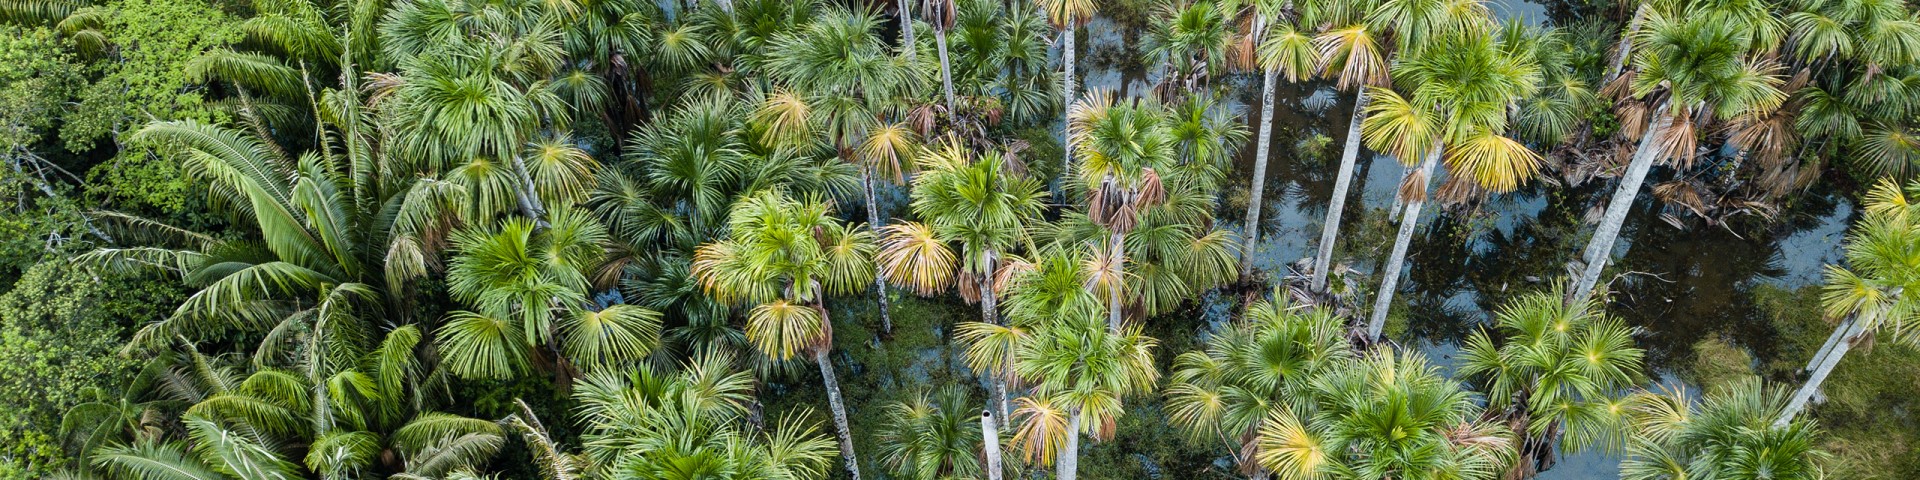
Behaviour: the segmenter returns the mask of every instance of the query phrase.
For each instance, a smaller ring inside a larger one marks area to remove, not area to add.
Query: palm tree
[[[1062,72],[1061,97],[1063,105],[1074,105],[1079,102],[1075,80],[1077,45],[1075,38],[1079,23],[1089,20],[1096,12],[1098,6],[1094,0],[1040,0],[1040,7],[1046,14],[1053,27],[1061,32]],[[1071,111],[1069,111],[1062,137],[1063,157],[1060,170],[1056,178],[1067,179],[1075,157],[1074,152],[1075,142],[1072,124]]]
[[[1633,331],[1615,319],[1607,318],[1600,303],[1590,301],[1568,306],[1559,291],[1549,291],[1525,295],[1504,305],[1496,315],[1501,336],[1498,344],[1484,330],[1473,333],[1466,342],[1459,374],[1481,385],[1488,396],[1490,413],[1501,416],[1517,430],[1520,458],[1511,475],[1524,479],[1551,468],[1560,449],[1576,452],[1591,447],[1617,456],[1627,445],[1628,430],[1623,416],[1626,390],[1642,382],[1642,350],[1633,347]]]
[[[1301,311],[1287,304],[1283,293],[1276,291],[1272,297],[1250,304],[1243,319],[1209,336],[1204,349],[1183,353],[1175,359],[1172,380],[1166,390],[1168,419],[1197,441],[1218,442],[1231,449],[1242,473],[1253,479],[1265,478],[1265,471],[1255,459],[1260,428],[1275,412],[1291,408],[1291,403],[1310,394],[1313,379],[1341,363],[1353,361],[1357,357],[1346,338],[1341,320],[1324,310]]]
[[[1444,377],[1419,354],[1395,354],[1384,348],[1368,352],[1357,361],[1338,363],[1335,368],[1312,379],[1308,393],[1291,401],[1285,408],[1273,409],[1258,432],[1256,459],[1277,478],[1286,480],[1337,477],[1366,478],[1431,478],[1496,479],[1513,460],[1514,450],[1503,424],[1484,420],[1472,394]]]
[[[1252,256],[1260,234],[1259,226],[1262,213],[1266,172],[1271,150],[1272,130],[1276,82],[1282,74],[1290,82],[1298,82],[1309,76],[1318,61],[1311,36],[1280,20],[1280,1],[1259,1],[1254,3],[1255,17],[1252,22],[1255,31],[1248,34],[1253,38],[1261,38],[1256,62],[1262,73],[1262,92],[1261,123],[1259,128],[1253,175],[1250,181],[1250,197],[1244,224],[1244,235],[1239,268],[1243,282],[1253,274]],[[1345,189],[1344,174],[1338,182],[1339,188]],[[1315,279],[1323,279],[1319,269],[1315,269]],[[1343,194],[1334,198],[1334,202],[1344,202]],[[1330,212],[1330,219],[1339,214]]]
[[[1112,438],[1114,421],[1124,412],[1124,397],[1145,393],[1154,387],[1158,375],[1151,352],[1157,341],[1141,334],[1137,325],[1118,331],[1111,330],[1097,315],[1074,318],[1061,318],[1039,327],[1014,347],[1014,371],[1033,386],[1032,399],[1023,399],[1020,416],[1026,421],[1013,441],[1029,451],[1029,459],[1051,459],[1059,480],[1077,479],[1078,453],[1081,434],[1092,433],[1096,439]]]
[[[1331,268],[1332,253],[1362,137],[1361,126],[1369,105],[1369,87],[1388,87],[1390,81],[1388,67],[1392,53],[1382,41],[1382,32],[1362,20],[1372,3],[1365,0],[1333,2],[1327,14],[1328,22],[1347,26],[1329,29],[1314,38],[1313,44],[1319,53],[1319,64],[1324,76],[1337,78],[1336,86],[1343,90],[1353,90],[1355,97],[1352,115],[1345,136],[1345,143],[1326,217],[1312,269],[1311,290],[1326,293],[1328,273]]]
[[[577,454],[562,452],[537,420],[525,410],[503,421],[530,439],[542,468],[557,478],[627,478],[667,480],[706,478],[771,478],[814,480],[827,479],[835,444],[818,434],[817,426],[803,420],[808,411],[782,417],[767,431],[747,428],[754,381],[749,373],[733,370],[734,359],[723,353],[708,350],[691,358],[676,371],[643,366],[624,372],[591,373],[573,394],[586,427],[581,434],[582,452]]]
[[[1671,12],[1652,11],[1636,33],[1631,87],[1634,96],[1644,101],[1651,118],[1640,125],[1640,140],[1601,221],[1582,256],[1583,268],[1569,293],[1570,304],[1591,295],[1611,254],[1630,207],[1654,162],[1668,158],[1685,165],[1693,158],[1697,132],[1714,118],[1724,119],[1770,111],[1782,104],[1786,96],[1777,88],[1781,81],[1774,73],[1775,66],[1759,58],[1773,44],[1765,42],[1767,29],[1752,27],[1749,22],[1734,21],[1705,2],[1690,2]]]
[[[362,352],[332,352],[328,355],[364,355],[344,358],[344,365],[313,357],[301,357],[284,368],[258,366],[243,376],[233,364],[204,356],[188,346],[184,355],[163,355],[155,361],[162,371],[153,383],[156,406],[183,405],[179,420],[187,427],[185,439],[170,439],[168,429],[148,429],[128,441],[112,440],[85,452],[103,472],[129,478],[296,478],[302,469],[327,479],[354,478],[385,471],[399,478],[436,478],[454,471],[479,468],[503,445],[499,427],[492,422],[427,410],[434,395],[421,389],[433,372],[413,354],[421,339],[420,331],[409,325],[387,333],[373,350]],[[278,354],[256,358],[277,363]],[[323,373],[316,382],[310,372],[318,370]]]
[[[778,189],[759,192],[737,204],[731,212],[728,237],[698,248],[691,271],[708,294],[723,302],[750,306],[745,333],[749,342],[763,355],[782,362],[807,353],[819,368],[828,396],[846,470],[856,479],[860,477],[846,410],[831,360],[832,328],[824,303],[825,296],[852,294],[873,280],[875,246],[873,233],[831,217],[829,204],[817,199],[795,199]]]
[[[1907,287],[1919,287],[1920,272],[1914,269],[1916,256],[1914,237],[1920,213],[1894,180],[1884,180],[1866,196],[1865,213],[1852,230],[1845,246],[1847,267],[1828,265],[1822,302],[1828,318],[1842,319],[1832,334],[1810,361],[1806,370],[1811,375],[1783,408],[1775,426],[1786,427],[1807,404],[1854,344],[1871,334],[1884,334],[1895,342],[1920,345],[1919,317],[1915,317],[1915,300],[1904,292]]]
[[[1513,54],[1482,28],[1490,21],[1481,16],[1481,23],[1434,41],[1435,45],[1412,56],[1396,72],[1414,87],[1410,99],[1388,90],[1378,89],[1362,128],[1371,148],[1393,154],[1409,167],[1413,158],[1423,158],[1417,171],[1408,176],[1400,188],[1407,201],[1394,246],[1382,270],[1382,285],[1377,293],[1367,331],[1368,338],[1380,339],[1413,234],[1428,194],[1428,184],[1443,153],[1451,170],[1492,191],[1510,191],[1539,170],[1539,156],[1523,144],[1504,135],[1513,104],[1533,93],[1540,79],[1539,69],[1529,56]]]
[[[948,385],[931,394],[925,391],[917,392],[903,401],[890,404],[886,407],[890,421],[882,428],[879,438],[882,444],[882,458],[895,474],[903,478],[926,480],[957,478],[978,478],[982,475],[980,462],[976,457],[976,440],[981,438],[980,425],[973,417],[972,405],[966,391],[957,385]]]
[[[956,143],[950,142],[943,147],[922,153],[917,161],[923,171],[914,180],[912,207],[917,215],[928,223],[906,222],[886,227],[877,258],[879,273],[895,284],[921,295],[933,295],[956,285],[966,302],[980,301],[982,322],[1000,325],[997,279],[1004,258],[1024,243],[1032,242],[1027,233],[1030,224],[1040,221],[1043,211],[1041,186],[1034,178],[1013,175],[1002,156],[991,152],[977,158]],[[993,397],[1003,419],[1008,413],[1008,400],[1003,377],[995,377]]]
[[[1620,466],[1622,480],[1657,480],[1687,478],[1707,478],[1743,480],[1782,479],[1807,480],[1825,478],[1819,466],[1830,457],[1815,446],[1819,431],[1812,421],[1804,419],[1776,424],[1785,409],[1782,392],[1764,389],[1758,379],[1750,378],[1714,391],[1697,400],[1678,388],[1663,394],[1645,393],[1636,395],[1629,411],[1637,434]]]
[[[659,313],[632,305],[594,305],[587,274],[603,261],[607,231],[586,214],[569,209],[554,209],[547,228],[537,229],[531,221],[516,218],[504,221],[496,228],[471,228],[458,231],[452,236],[455,253],[446,274],[450,296],[473,307],[472,311],[455,311],[437,333],[437,344],[450,372],[469,378],[510,379],[520,373],[533,358],[550,367],[561,385],[585,371],[626,368],[645,358],[660,343],[661,327]]]
[[[884,224],[875,193],[875,175],[888,174],[896,183],[902,181],[901,160],[910,149],[909,131],[900,125],[883,123],[883,119],[897,114],[900,99],[918,90],[918,75],[912,75],[901,60],[888,55],[883,41],[873,32],[878,26],[877,18],[868,13],[832,8],[801,31],[777,38],[767,61],[768,75],[790,89],[772,94],[755,117],[765,123],[768,138],[793,147],[810,150],[817,138],[824,138],[840,159],[862,166],[869,228],[876,234]],[[879,301],[884,332],[892,331],[885,286],[878,277],[872,279]]]
[[[1079,144],[1082,165],[1078,172],[1081,185],[1089,194],[1087,216],[1092,222],[1108,231],[1104,252],[1098,254],[1097,284],[1107,297],[1108,323],[1115,332],[1120,331],[1125,305],[1122,300],[1126,282],[1126,234],[1139,227],[1148,210],[1159,206],[1167,200],[1167,189],[1159,170],[1170,170],[1174,163],[1174,141],[1156,107],[1136,100],[1115,101],[1105,92],[1096,92],[1072,106],[1070,129],[1074,143]]]
[[[1232,34],[1227,16],[1220,5],[1210,1],[1177,0],[1163,3],[1159,6],[1143,46],[1143,55],[1148,63],[1156,65],[1163,71],[1160,84],[1155,87],[1163,100],[1170,100],[1182,93],[1204,91],[1211,78],[1220,74],[1228,67],[1228,53]]]

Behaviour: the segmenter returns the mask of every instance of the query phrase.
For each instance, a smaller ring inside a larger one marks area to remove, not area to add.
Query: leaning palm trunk
[[[1116,333],[1120,332],[1123,318],[1122,289],[1125,282],[1120,278],[1124,275],[1125,267],[1124,234],[1117,230],[1112,233],[1110,246],[1114,272],[1112,283],[1108,288],[1109,306],[1108,317],[1111,330]]]
[[[1068,431],[1063,449],[1058,455],[1056,463],[1056,480],[1075,480],[1077,476],[1077,467],[1081,428],[1080,409],[1076,407],[1069,410]]]
[[[1417,225],[1420,212],[1427,200],[1427,189],[1441,153],[1441,146],[1436,142],[1435,147],[1426,155],[1417,174],[1406,181],[1418,190],[1412,191],[1405,209],[1404,220],[1400,223],[1395,243],[1382,274],[1382,284],[1376,296],[1367,332],[1368,338],[1377,341],[1381,337],[1387,316],[1414,230]],[[1402,185],[1402,191],[1408,186]]]
[[[1594,233],[1583,255],[1584,268],[1573,289],[1569,293],[1568,304],[1584,301],[1592,294],[1601,273],[1609,259],[1621,228],[1653,163],[1661,154],[1656,146],[1674,119],[1662,106],[1655,121],[1643,135],[1634,156],[1611,199],[1601,223]]]
[[[848,418],[837,379],[829,354],[830,346],[822,346],[814,350],[814,360],[820,370],[827,393],[839,443],[841,454],[847,470],[853,479],[857,480],[861,477],[848,422]]]
[[[1844,357],[1854,343],[1863,337],[1872,318],[1861,318],[1862,315],[1874,315],[1869,310],[1850,317],[1838,325],[1821,351],[1815,355],[1807,367],[1811,374],[1809,378],[1790,400],[1774,424],[1777,428],[1786,426],[1803,410],[1817,392],[1824,381]],[[1896,288],[1894,296],[1898,296],[1900,291]]]
[[[536,191],[533,180],[522,157],[515,155],[512,159],[513,168],[519,184],[515,190],[517,203],[521,213],[540,227],[545,227],[547,224],[544,218],[545,211]]]
[[[1279,73],[1277,69],[1267,68],[1264,73],[1261,116],[1254,171],[1250,184],[1250,202],[1247,208],[1245,224],[1245,234],[1240,263],[1241,278],[1243,282],[1251,277],[1253,253],[1259,237],[1259,224],[1263,206],[1264,182],[1269,159],[1275,96],[1274,91]]]
[[[1062,52],[1063,64],[1063,77],[1062,90],[1063,106],[1071,106],[1076,96],[1074,79],[1076,58],[1075,41],[1076,20],[1068,18],[1063,34]],[[1070,169],[1073,156],[1073,148],[1069,131],[1071,127],[1063,124],[1063,154],[1062,169],[1058,172],[1057,180],[1066,178]]]
[[[1331,257],[1340,227],[1340,221],[1349,190],[1358,152],[1362,138],[1361,128],[1365,110],[1370,99],[1364,87],[1357,90],[1355,103],[1346,138],[1346,143],[1338,169],[1333,192],[1312,270],[1311,290],[1325,293],[1331,264]]]
[[[986,462],[985,466],[988,480],[1001,480],[1003,476],[1003,466],[998,427],[994,414],[989,410],[983,410],[981,418],[981,429],[983,436],[983,449]]]
[[[915,37],[913,22],[911,18],[911,13],[908,0],[898,0],[897,5],[899,12],[899,19],[902,31],[903,39],[903,50],[906,60],[910,63],[914,62],[916,58]]]
[[[949,115],[958,115],[955,105],[955,96],[953,84],[951,78],[947,35],[946,28],[935,27],[937,51],[939,56],[941,77],[943,85],[945,98],[945,106]]]
[[[1406,192],[1402,189],[1396,189],[1390,206],[1388,210],[1389,214],[1388,221],[1393,224],[1398,224],[1406,202]],[[1407,180],[1414,170],[1403,165],[1400,168],[1402,175],[1396,185],[1404,184]]]
[[[863,166],[861,169],[864,192],[869,220],[869,228],[876,235],[880,234],[879,230],[882,225],[875,190],[874,180],[871,167]],[[890,335],[892,326],[891,322],[886,287],[882,276],[875,275],[874,280],[874,287],[876,292],[883,330],[883,334]]]

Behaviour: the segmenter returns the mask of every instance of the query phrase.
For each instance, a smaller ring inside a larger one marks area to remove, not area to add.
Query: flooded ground
[[[1620,239],[1613,271],[1626,272],[1615,284],[1610,312],[1642,330],[1638,341],[1647,351],[1648,375],[1660,382],[1681,382],[1675,371],[1691,359],[1693,344],[1715,335],[1749,351],[1761,364],[1772,360],[1777,335],[1752,300],[1751,289],[1764,284],[1792,289],[1818,282],[1822,265],[1838,261],[1840,242],[1854,209],[1844,199],[1821,197],[1796,198],[1774,219],[1735,222],[1727,226],[1709,226],[1696,221],[1679,228],[1659,219],[1660,207],[1643,194]],[[1587,240],[1586,213],[1613,185],[1597,181],[1573,190],[1536,184],[1471,209],[1428,209],[1409,254],[1407,270],[1395,308],[1406,315],[1388,330],[1395,341],[1424,349],[1445,366],[1466,334],[1491,321],[1489,312],[1514,295],[1550,288]],[[1289,265],[1312,255],[1322,228],[1353,97],[1322,83],[1282,84],[1276,103],[1272,158],[1268,167],[1259,246],[1251,252],[1256,269],[1284,274]],[[1367,152],[1357,170],[1336,260],[1364,273],[1372,272],[1392,245],[1383,219],[1403,169],[1393,158]],[[1136,95],[1149,90],[1155,74],[1125,60],[1131,35],[1105,18],[1089,22],[1086,89],[1105,88]],[[1613,478],[1619,460],[1590,452],[1570,457],[1541,479]],[[1260,88],[1256,78],[1233,78],[1226,103],[1258,133]],[[1548,23],[1546,6],[1515,0],[1497,0],[1488,5],[1496,12],[1530,24]],[[1239,231],[1249,193],[1244,182],[1223,192],[1219,219]],[[1255,150],[1251,143],[1242,149],[1229,178],[1250,179]],[[1209,305],[1201,311],[1216,313],[1222,309]]]
[[[1609,312],[1641,330],[1638,343],[1647,350],[1648,376],[1661,383],[1685,383],[1679,372],[1691,360],[1694,344],[1714,336],[1749,352],[1760,365],[1776,360],[1781,337],[1754,301],[1753,289],[1765,285],[1794,289],[1819,282],[1821,265],[1839,261],[1839,243],[1855,209],[1840,197],[1796,197],[1772,220],[1748,219],[1723,227],[1693,223],[1683,230],[1661,220],[1659,207],[1643,194],[1621,237],[1614,271],[1633,272],[1615,283]],[[1395,342],[1428,352],[1438,365],[1448,366],[1463,337],[1489,322],[1489,312],[1514,295],[1550,288],[1586,241],[1591,226],[1581,221],[1613,184],[1603,181],[1569,189],[1536,183],[1472,209],[1428,209],[1410,253],[1389,334]],[[894,338],[881,343],[873,338],[876,314],[869,299],[850,298],[834,302],[836,362],[843,371],[852,427],[861,445],[874,445],[888,405],[919,389],[955,383],[977,385],[975,401],[984,401],[985,386],[963,363],[949,333],[953,323],[977,319],[977,309],[949,297],[918,299],[896,291]],[[1353,98],[1321,82],[1279,87],[1259,244],[1252,252],[1256,269],[1284,274],[1287,266],[1313,253],[1325,215]],[[1084,445],[1081,473],[1089,478],[1159,478],[1165,473],[1193,479],[1238,478],[1222,448],[1195,444],[1166,424],[1156,397],[1130,401],[1113,440]],[[1385,215],[1402,169],[1392,158],[1368,152],[1358,166],[1336,258],[1362,274],[1356,280],[1376,285],[1370,274],[1392,246]],[[1104,15],[1088,22],[1080,37],[1080,75],[1085,90],[1104,89],[1126,96],[1149,94],[1158,75],[1138,58],[1139,32]],[[1156,355],[1165,371],[1174,356],[1197,348],[1206,331],[1231,318],[1237,298],[1209,291],[1192,310],[1155,318],[1146,332],[1162,342]],[[1241,229],[1255,149],[1251,142],[1240,150],[1217,216],[1226,228]],[[770,411],[825,407],[822,390],[806,376],[769,382]],[[1617,478],[1618,459],[1594,453],[1573,454],[1539,478],[1551,480]],[[1221,80],[1231,91],[1221,103],[1258,132],[1259,79],[1244,75]],[[1530,24],[1546,24],[1556,8],[1518,0],[1496,0],[1488,4],[1495,12]],[[880,201],[888,217],[905,208],[904,188],[883,187]],[[861,463],[878,468],[876,451],[866,450]]]

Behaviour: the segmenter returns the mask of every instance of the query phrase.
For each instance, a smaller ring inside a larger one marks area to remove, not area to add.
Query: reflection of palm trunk
[[[986,461],[986,471],[988,480],[1001,480],[1003,476],[1003,470],[1002,455],[999,438],[999,433],[996,418],[992,412],[983,410],[981,418],[981,428],[983,435],[983,448]]]
[[[877,235],[882,224],[876,197],[872,167],[862,166],[862,179],[867,206],[870,230]],[[882,277],[875,275],[874,283],[884,334],[890,335],[892,327],[887,296],[887,290]]]
[[[1311,290],[1324,293],[1331,266],[1331,258],[1340,226],[1340,220],[1350,185],[1362,136],[1360,131],[1365,110],[1370,98],[1364,87],[1358,89],[1350,122],[1346,137],[1346,143],[1338,169],[1333,191],[1313,267]]]
[[[1382,273],[1382,284],[1377,294],[1367,332],[1369,339],[1378,340],[1381,336],[1392,299],[1397,288],[1398,278],[1404,265],[1405,256],[1419,218],[1420,211],[1427,199],[1427,185],[1431,183],[1433,173],[1441,153],[1441,143],[1436,141],[1433,149],[1427,154],[1421,165],[1416,177],[1409,180],[1416,182],[1419,189],[1414,198],[1410,198],[1405,208],[1405,216],[1399,226],[1397,237],[1388,261]]]
[[[814,354],[814,360],[820,370],[827,393],[838,436],[842,458],[848,471],[855,480],[861,479],[848,421],[848,417],[837,380],[829,354],[830,345],[816,348]]]
[[[1602,221],[1595,231],[1583,254],[1584,268],[1567,300],[1569,304],[1587,300],[1597,285],[1598,279],[1609,259],[1622,226],[1653,163],[1660,155],[1658,140],[1672,123],[1673,117],[1665,113],[1663,105],[1657,111],[1655,120],[1643,136],[1632,160],[1612,196]]]
[[[1111,236],[1111,267],[1113,271],[1108,289],[1109,303],[1109,322],[1111,330],[1116,333],[1120,332],[1122,319],[1122,290],[1124,286],[1124,269],[1125,263],[1124,240],[1124,234],[1116,230]]]
[[[1080,409],[1077,407],[1069,409],[1069,425],[1065,444],[1062,451],[1058,453],[1056,464],[1056,480],[1075,480],[1077,476],[1077,468],[1080,433],[1081,428]]]
[[[1278,73],[1277,69],[1267,68],[1263,76],[1263,97],[1255,166],[1250,185],[1250,198],[1246,214],[1244,239],[1241,251],[1240,275],[1243,282],[1252,276],[1252,260],[1260,232],[1259,224],[1263,206],[1264,182],[1270,154],[1270,140],[1273,122],[1275,89]]]

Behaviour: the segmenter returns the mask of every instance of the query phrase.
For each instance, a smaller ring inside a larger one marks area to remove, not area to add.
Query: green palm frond
[[[560,327],[564,341],[563,349],[574,362],[587,368],[615,368],[640,361],[660,345],[661,327],[660,313],[630,305],[614,305],[598,312],[588,311],[577,312],[560,323]]]

